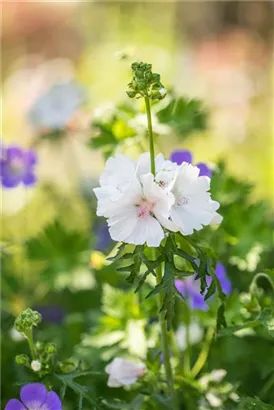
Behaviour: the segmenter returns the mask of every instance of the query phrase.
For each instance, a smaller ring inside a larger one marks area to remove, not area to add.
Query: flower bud
[[[29,308],[19,314],[17,318],[15,320],[14,325],[17,331],[21,332],[19,333],[24,333],[29,330],[34,326],[36,326],[41,322],[42,318],[41,314],[40,313]]]
[[[146,63],[140,62],[136,62],[131,65],[133,72],[133,79],[128,85],[130,90],[126,92],[130,98],[138,97],[143,97],[150,98],[154,100],[160,100],[164,98],[166,94],[166,91],[160,81],[160,75],[156,73],[151,73],[152,65]]]
[[[31,363],[31,367],[33,371],[38,372],[41,370],[41,363],[37,360],[33,360]]]
[[[56,345],[53,343],[48,343],[46,346],[45,350],[47,354],[54,354],[56,351]]]
[[[21,365],[28,365],[29,363],[29,357],[25,354],[19,354],[21,355],[16,355],[15,360],[16,364]]]

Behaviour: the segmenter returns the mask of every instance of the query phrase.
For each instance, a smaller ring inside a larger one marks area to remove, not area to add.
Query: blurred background
[[[59,1],[3,1],[2,6],[2,140],[3,146],[16,145],[37,152],[37,184],[31,187],[19,185],[11,189],[2,189],[2,236],[3,252],[2,305],[4,331],[11,332],[14,316],[30,305],[42,312],[45,323],[51,323],[45,336],[42,331],[39,338],[58,339],[64,356],[72,355],[96,362],[97,352],[91,360],[90,350],[83,354],[93,331],[86,337],[81,337],[87,328],[91,328],[102,313],[100,303],[102,283],[114,286],[125,282],[108,267],[104,267],[104,257],[93,250],[108,252],[111,246],[106,226],[95,218],[95,199],[92,191],[104,166],[105,156],[110,153],[101,151],[106,141],[98,138],[98,130],[105,131],[102,125],[92,126],[99,120],[111,123],[116,145],[134,156],[139,153],[130,145],[130,137],[145,131],[140,117],[137,126],[126,122],[131,109],[124,107],[114,122],[110,119],[116,104],[127,102],[126,89],[131,76],[130,64],[138,59],[151,63],[167,89],[187,99],[200,99],[207,116],[207,127],[195,126],[190,137],[183,132],[173,136],[172,126],[166,133],[165,123],[157,129],[159,147],[167,158],[176,149],[192,150],[195,163],[202,161],[213,167],[219,160],[225,160],[231,180],[216,176],[218,184],[213,182],[214,196],[223,206],[224,224],[216,236],[211,236],[213,246],[222,237],[226,244],[216,248],[236,288],[245,290],[260,267],[271,267],[271,233],[268,203],[274,203],[273,186],[274,167],[273,154],[273,31],[274,2],[270,1],[169,1],[158,2],[110,1]],[[9,366],[18,348],[15,342],[18,335],[11,333],[4,342],[9,350],[2,361],[6,376],[4,396],[9,399],[13,393],[12,385],[18,378],[18,368]],[[229,345],[223,355],[235,368],[233,360],[249,354],[248,362],[255,356],[243,341],[240,349]],[[251,383],[248,368],[246,372],[246,390],[250,395],[257,379],[264,378],[272,365],[269,361],[269,368]],[[217,197],[220,190],[226,200]],[[228,352],[239,352],[235,358]],[[216,355],[217,367],[220,356],[219,351]],[[104,360],[112,358],[112,350]],[[59,324],[65,321],[65,325],[61,330]],[[267,359],[272,355],[265,349]],[[233,176],[242,181],[236,184]],[[251,192],[249,183],[255,184]]]
[[[119,101],[125,98],[125,91],[130,73],[129,66],[133,60],[138,59],[151,62],[156,72],[161,72],[164,85],[175,87],[178,93],[185,96],[203,98],[210,113],[209,128],[206,132],[187,142],[181,141],[180,146],[193,149],[196,160],[213,161],[224,156],[228,162],[231,172],[256,183],[255,195],[271,198],[273,191],[273,1],[173,2],[46,2],[6,2],[2,4],[2,52],[3,118],[2,133],[4,141],[28,146],[32,144],[35,134],[26,114],[39,95],[51,84],[73,78],[83,85],[87,94],[85,109],[86,121],[91,119],[93,109],[102,103]],[[76,135],[70,135],[65,147],[55,155],[46,146],[40,147],[39,172],[42,178],[57,174],[63,185],[70,183],[72,173],[75,181],[79,172],[89,178],[98,176],[103,164],[99,152],[84,151],[85,129]],[[65,166],[65,159],[69,154],[68,144],[74,145],[76,160],[69,173]],[[175,148],[163,141],[165,154]],[[120,60],[124,53],[130,56],[128,60]]]

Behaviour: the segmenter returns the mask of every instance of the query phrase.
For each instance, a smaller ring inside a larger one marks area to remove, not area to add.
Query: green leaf
[[[112,261],[116,261],[122,258],[123,251],[124,251],[127,245],[126,243],[122,243],[118,248],[116,255],[112,256],[113,257],[108,257],[107,260]],[[131,254],[130,254],[128,255],[133,255]]]
[[[274,410],[274,406],[269,404],[263,403],[260,399],[256,397],[255,398],[245,397],[247,398],[242,398],[239,405],[238,410]]]
[[[216,327],[217,333],[219,332],[221,328],[226,328],[227,326],[226,320],[225,317],[225,306],[223,302],[222,302],[219,307],[217,313],[217,320]]]
[[[264,309],[261,313],[259,320],[267,330],[272,337],[274,337],[274,314],[272,310],[270,309]]]
[[[198,130],[204,130],[206,127],[206,115],[205,111],[203,111],[201,103],[199,100],[187,100],[182,97],[178,98],[175,98],[170,101],[168,105],[157,113],[158,118],[160,122],[164,123],[174,128],[179,133],[184,135],[192,132]]]

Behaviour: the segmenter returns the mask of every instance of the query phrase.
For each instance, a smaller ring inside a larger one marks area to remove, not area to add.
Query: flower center
[[[181,196],[176,200],[176,205],[179,206],[185,205],[189,203],[189,199],[187,197]]]
[[[13,158],[8,166],[11,173],[16,176],[21,174],[23,171],[25,167],[24,161],[20,158]]]
[[[137,205],[137,213],[138,217],[142,218],[143,219],[147,219],[149,215],[151,215],[152,212],[154,207],[154,204],[144,199]]]

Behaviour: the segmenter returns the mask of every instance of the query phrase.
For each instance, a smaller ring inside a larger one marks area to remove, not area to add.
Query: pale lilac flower
[[[20,395],[21,401],[14,399],[9,400],[4,410],[62,410],[62,404],[60,399],[58,395],[53,391],[48,392],[46,387],[42,384],[38,383],[31,383],[21,388]]]
[[[171,161],[172,161],[180,165],[184,162],[191,163],[193,163],[193,157],[191,151],[187,150],[177,150],[173,151],[170,157]],[[199,175],[202,176],[206,176],[211,177],[212,173],[210,169],[205,163],[201,162],[196,164],[200,171]]]
[[[145,365],[142,363],[137,364],[125,359],[117,357],[111,363],[106,366],[105,371],[109,376],[107,384],[110,387],[118,387],[130,385],[136,382],[138,378],[144,375],[145,369]]]
[[[70,82],[68,83],[61,83],[53,85],[47,92],[38,98],[29,112],[29,119],[32,125],[39,130],[59,130],[67,127],[80,107],[85,103],[85,94],[82,88],[74,82]]]
[[[175,280],[175,285],[178,291],[188,300],[190,308],[196,310],[208,310],[208,303],[204,300],[204,296],[200,294],[200,279],[194,280],[194,277],[191,277],[184,280],[185,281],[179,280]],[[232,286],[230,281],[226,274],[225,266],[222,263],[218,262],[216,266],[215,273],[221,285],[223,292],[228,295],[232,292]],[[207,284],[209,286],[212,280],[208,275],[206,278]]]
[[[0,162],[1,172],[1,182],[3,187],[8,188],[12,188],[16,187],[21,183],[26,186],[30,186],[35,184],[37,180],[35,173],[35,167],[37,162],[37,158],[36,153],[32,150],[27,150],[22,148],[18,146],[11,146],[7,147],[2,147],[2,154]]]

